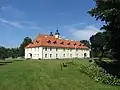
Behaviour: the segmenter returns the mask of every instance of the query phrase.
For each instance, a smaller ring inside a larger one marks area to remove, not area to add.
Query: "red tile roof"
[[[78,41],[76,41],[61,39],[55,38],[55,36],[43,35],[38,35],[36,39],[34,40],[32,40],[34,41],[25,47],[27,48],[40,47],[41,46],[48,47],[52,47],[65,48],[75,48],[86,49],[90,49],[83,44]]]

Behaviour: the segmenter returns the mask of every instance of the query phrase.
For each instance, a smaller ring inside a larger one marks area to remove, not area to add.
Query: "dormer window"
[[[58,42],[54,41],[53,43],[56,44]]]
[[[74,43],[74,46],[78,44]]]
[[[66,45],[70,45],[70,41],[69,43]]]
[[[82,44],[78,45],[81,46],[82,46]]]
[[[38,43],[40,42],[36,40],[36,43]]]
[[[59,43],[62,44],[64,44],[64,42]]]
[[[51,44],[51,41],[49,40],[46,42],[49,44]]]

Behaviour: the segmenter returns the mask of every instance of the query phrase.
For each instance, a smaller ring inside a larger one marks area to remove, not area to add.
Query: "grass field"
[[[60,63],[64,62],[68,62],[65,60],[66,61],[60,60],[43,60],[39,61],[33,60],[29,60],[31,61],[12,61],[12,63],[8,63],[5,65],[0,65],[0,90],[120,90],[120,87],[116,86],[111,86],[98,83],[95,82],[87,76],[81,73],[75,65],[68,65],[68,67],[63,68],[63,69],[61,72]],[[82,60],[75,60],[74,63],[81,64],[90,64],[86,61]]]

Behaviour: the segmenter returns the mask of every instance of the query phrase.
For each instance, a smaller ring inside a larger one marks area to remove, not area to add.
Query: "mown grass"
[[[8,63],[0,66],[0,90],[119,90],[120,88],[120,87],[116,86],[111,86],[98,83],[95,82],[86,75],[82,73],[81,74],[79,70],[76,66],[72,65],[69,64],[68,67],[63,68],[62,72],[61,69],[60,64],[64,62],[70,62],[67,60],[39,60],[41,61],[33,60],[28,60],[26,61],[12,61],[12,63]],[[89,63],[88,61],[84,60],[75,60],[72,62],[77,63],[77,65],[81,64],[88,65]]]

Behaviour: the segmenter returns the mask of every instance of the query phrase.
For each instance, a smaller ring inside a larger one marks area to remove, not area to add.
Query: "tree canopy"
[[[32,40],[30,37],[25,37],[23,42],[22,43],[19,48],[20,54],[20,56],[24,56],[25,52],[25,49],[24,48],[33,41]]]
[[[100,20],[105,22],[105,23],[101,29],[105,30],[107,38],[107,43],[108,41],[107,46],[111,51],[113,53],[111,53],[115,59],[120,60],[120,45],[119,47],[120,41],[120,0],[93,0],[96,2],[96,6],[93,8],[88,12],[91,16],[96,18],[96,20]]]
[[[80,42],[84,44],[85,45],[90,48],[90,44],[88,40],[81,40]]]
[[[91,48],[93,56],[93,57],[97,57],[100,56],[101,53],[101,58],[102,58],[104,51],[105,51],[107,42],[106,41],[106,33],[104,32],[100,32],[96,33],[96,34],[91,36],[90,38]]]

